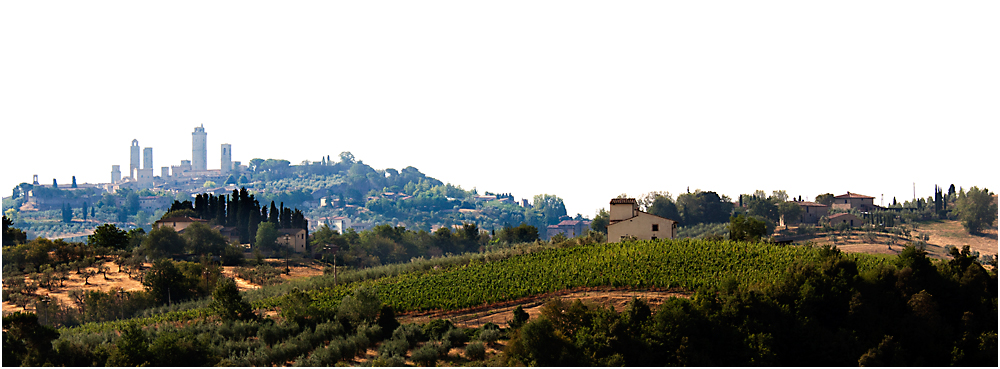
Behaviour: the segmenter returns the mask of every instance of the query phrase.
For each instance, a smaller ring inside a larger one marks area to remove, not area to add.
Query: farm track
[[[653,288],[634,289],[609,287],[581,287],[568,289],[512,300],[494,303],[468,308],[452,310],[438,310],[404,313],[397,317],[401,323],[416,323],[423,324],[432,320],[441,319],[451,320],[456,326],[467,328],[476,328],[486,323],[491,322],[503,327],[507,326],[506,322],[512,318],[514,309],[519,305],[533,318],[539,316],[541,307],[549,300],[559,298],[566,300],[580,300],[587,304],[602,306],[611,306],[617,311],[622,311],[633,298],[641,298],[646,300],[654,309],[670,298],[689,298],[692,292],[676,288],[669,289]]]

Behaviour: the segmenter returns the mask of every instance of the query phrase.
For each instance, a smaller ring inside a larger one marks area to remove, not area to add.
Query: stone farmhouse
[[[848,213],[838,213],[840,214],[835,214],[828,217],[828,221],[831,226],[835,226],[841,224],[847,224],[851,227],[858,227],[863,225],[863,221],[855,215]]]
[[[835,196],[832,206],[832,209],[848,210],[852,209],[856,209],[862,212],[866,212],[878,209],[879,207],[874,205],[874,197],[848,192],[843,195]]]
[[[797,223],[812,224],[817,224],[821,218],[829,214],[829,206],[819,203],[804,201],[795,202],[799,205],[802,211],[799,220],[797,221],[788,222],[789,226]],[[781,225],[785,225],[784,218]]]
[[[563,220],[556,225],[549,225],[547,228],[547,233],[546,237],[549,239],[558,234],[564,234],[565,237],[571,238],[586,234],[590,227],[591,222],[583,220]]]
[[[618,242],[624,239],[632,237],[641,240],[652,240],[664,238],[671,239],[675,238],[677,234],[677,222],[673,220],[640,211],[636,199],[632,198],[617,198],[610,201],[610,219],[608,227],[608,242]]]
[[[277,242],[278,244],[289,248],[298,253],[304,253],[306,250],[308,234],[305,229],[297,228],[288,228],[286,229],[279,229]]]
[[[152,227],[157,228],[161,226],[165,226],[173,228],[177,232],[179,233],[192,224],[197,223],[208,223],[208,221],[203,219],[194,218],[188,217],[172,217],[155,221]]]

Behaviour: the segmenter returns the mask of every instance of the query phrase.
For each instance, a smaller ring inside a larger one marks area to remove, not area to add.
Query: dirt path
[[[539,316],[542,305],[549,300],[555,298],[561,298],[567,300],[580,300],[587,304],[602,306],[611,306],[617,311],[622,311],[633,298],[645,299],[654,309],[670,298],[690,298],[690,292],[675,290],[666,291],[648,290],[633,290],[609,288],[580,288],[582,289],[566,290],[521,299],[465,309],[446,311],[435,311],[423,313],[402,315],[397,318],[402,323],[416,323],[423,324],[436,319],[444,319],[451,320],[456,326],[468,328],[477,328],[489,321],[503,327],[508,327],[506,322],[512,319],[513,313],[517,306],[521,306],[532,318]]]

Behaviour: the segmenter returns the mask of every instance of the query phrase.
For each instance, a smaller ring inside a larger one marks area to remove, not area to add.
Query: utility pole
[[[335,245],[327,244],[324,248],[325,250],[330,252],[332,254],[333,260],[334,275],[335,281],[335,285],[337,285],[337,272],[336,259],[336,255],[339,250],[339,246]]]

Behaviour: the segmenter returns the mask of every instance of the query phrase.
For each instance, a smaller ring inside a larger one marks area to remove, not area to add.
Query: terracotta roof
[[[672,219],[663,217],[653,214],[646,212],[640,211],[638,212],[644,214],[648,215],[662,219],[671,221],[677,223],[677,221]]]
[[[637,204],[636,199],[634,198],[616,198],[611,200],[610,204],[614,205],[615,204]]]
[[[843,195],[836,196],[834,197],[838,199],[847,198],[858,198],[873,199],[876,197],[867,196],[849,192],[848,190],[847,194]]]
[[[826,205],[814,202],[802,201],[800,202],[795,202],[801,206],[821,207],[829,207]]]
[[[579,220],[565,220],[560,222],[557,226],[573,226],[577,225],[581,223],[588,223],[590,222]]]
[[[207,222],[207,220],[197,218],[185,217],[170,217],[172,218],[167,218],[156,221],[157,222],[165,223],[168,222]]]

